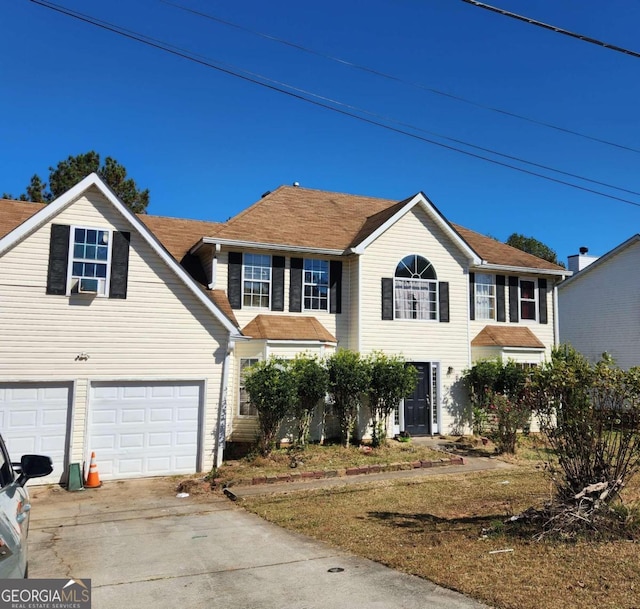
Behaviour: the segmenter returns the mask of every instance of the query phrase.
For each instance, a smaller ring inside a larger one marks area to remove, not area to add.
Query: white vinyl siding
[[[606,260],[602,260],[594,267],[588,267],[569,282],[560,285],[558,297],[560,314],[559,322],[561,342],[568,342],[592,361],[597,361],[603,352],[609,353],[618,365],[626,369],[640,364],[640,279],[638,271],[640,263],[640,243],[634,241]]]
[[[389,355],[398,354],[404,356],[407,361],[426,362],[440,362],[442,371],[441,398],[444,402],[463,398],[451,394],[451,388],[469,363],[468,317],[469,313],[467,262],[465,257],[427,214],[421,208],[415,207],[371,244],[361,257],[361,291],[363,298],[362,308],[360,346],[363,355],[379,349]],[[425,257],[437,272],[438,281],[449,282],[449,323],[437,322],[418,324],[412,320],[381,320],[381,278],[394,276],[398,261],[410,254],[418,254]],[[453,422],[453,417],[445,407],[441,407],[442,419],[439,424],[444,432],[449,431]],[[449,366],[453,371],[447,374]]]
[[[170,380],[175,379],[204,381],[205,417],[204,426],[203,469],[211,467],[220,390],[223,354],[228,340],[227,331],[139,236],[133,227],[95,190],[91,190],[60,213],[52,222],[59,224],[102,227],[107,230],[131,231],[127,299],[76,299],[72,296],[45,295],[51,222],[45,224],[2,256],[0,267],[0,319],[3,339],[0,343],[0,380],[75,380],[74,411],[71,460],[81,462],[85,459],[84,442],[88,380]],[[77,357],[86,353],[87,360]]]

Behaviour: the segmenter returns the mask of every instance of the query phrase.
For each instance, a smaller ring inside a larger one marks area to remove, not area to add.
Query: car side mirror
[[[29,479],[47,476],[53,471],[53,467],[51,458],[47,456],[26,454],[21,457],[20,468],[20,473],[17,482],[22,487]]]

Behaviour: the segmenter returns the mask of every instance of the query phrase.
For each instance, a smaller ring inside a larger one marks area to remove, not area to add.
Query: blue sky
[[[224,221],[280,185],[298,182],[303,186],[400,200],[422,190],[450,220],[504,241],[513,231],[538,238],[554,249],[562,261],[585,245],[593,255],[601,255],[639,231],[640,207],[551,182],[446,149],[309,104],[83,23],[24,0],[6,0],[0,7],[3,36],[0,70],[3,91],[0,101],[0,192],[21,194],[34,172],[46,179],[49,167],[63,158],[93,149],[122,163],[141,188],[151,189],[150,214]],[[63,6],[181,48],[236,71],[244,70],[378,115],[373,119],[464,150],[520,166],[524,165],[444,140],[434,133],[640,193],[637,181],[640,154],[550,129],[424,90],[428,88],[639,150],[640,60],[480,9],[458,0],[326,0],[322,2],[233,0],[174,0],[193,9],[395,77],[396,82],[197,16],[156,0],[59,0]],[[490,0],[490,4],[639,52],[637,33],[640,23],[640,3],[624,0],[590,3],[579,0]],[[527,166],[531,170],[639,203],[640,196]]]

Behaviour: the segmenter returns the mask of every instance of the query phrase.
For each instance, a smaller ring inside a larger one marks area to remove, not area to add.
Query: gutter
[[[342,256],[349,251],[338,249],[328,249],[300,246],[256,242],[225,239],[220,239],[209,237],[203,237],[200,241],[189,250],[189,253],[194,254],[205,245],[214,245],[219,250],[220,246],[232,246],[241,248],[263,250],[283,251],[288,252],[314,254],[333,256]]]
[[[519,274],[524,273],[542,275],[551,275],[559,277],[563,279],[568,276],[570,276],[574,273],[565,269],[544,269],[528,267],[514,266],[502,265],[490,263],[484,263],[476,267],[473,269],[484,270],[501,271]]]

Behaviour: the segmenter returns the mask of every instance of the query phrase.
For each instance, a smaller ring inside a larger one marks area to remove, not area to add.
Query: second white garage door
[[[197,382],[164,382],[144,383],[130,382],[126,383],[92,383],[90,399],[88,451],[95,451],[100,478],[104,480],[186,473],[196,472],[199,452],[199,428],[202,394],[202,384]]]

